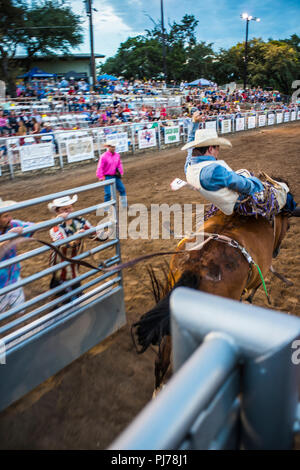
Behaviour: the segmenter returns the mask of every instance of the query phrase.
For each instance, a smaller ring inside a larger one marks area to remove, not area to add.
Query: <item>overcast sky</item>
[[[194,15],[199,22],[196,31],[196,39],[212,43],[216,52],[221,47],[227,48],[245,39],[245,21],[239,18],[241,13],[246,12],[250,15],[262,18],[260,22],[251,21],[249,27],[249,40],[253,37],[260,37],[267,41],[271,36],[273,39],[286,38],[295,33],[300,35],[300,0],[250,0],[246,1],[228,0],[164,0],[164,6],[165,26],[174,21],[179,22],[185,14]],[[135,36],[142,33],[148,28],[152,28],[153,24],[148,16],[150,16],[156,21],[160,21],[160,0],[93,0],[93,5],[98,11],[93,11],[94,27],[95,52],[104,54],[106,58],[115,55],[121,42],[125,41],[130,36]],[[85,9],[83,0],[70,1],[74,12],[85,16]],[[84,24],[85,36],[85,41],[78,52],[89,52],[89,41],[88,24],[86,20]]]

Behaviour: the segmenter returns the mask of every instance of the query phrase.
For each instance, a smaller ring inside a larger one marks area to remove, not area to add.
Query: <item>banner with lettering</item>
[[[265,126],[266,124],[266,115],[259,115],[258,118],[258,123],[259,127]]]
[[[256,117],[254,116],[249,116],[248,119],[248,129],[251,129],[256,127]]]
[[[245,118],[243,117],[239,117],[241,118],[236,118],[236,131],[243,131],[245,128]]]
[[[231,119],[224,119],[226,120],[222,120],[221,128],[221,132],[224,133],[230,133],[231,131]]]
[[[25,145],[19,148],[20,153],[21,169],[23,172],[28,171],[54,166],[54,148],[52,143],[45,143],[43,144],[39,144]]]
[[[94,158],[94,154],[93,141],[92,137],[82,137],[84,138],[71,139],[66,142],[67,158],[69,163],[77,162]]]
[[[179,128],[178,126],[176,127],[168,127],[164,128],[165,138],[165,144],[173,143],[175,142],[179,142],[180,140]]]
[[[120,133],[110,134],[106,135],[106,143],[109,144],[115,145],[117,154],[118,153],[124,152],[128,152],[128,136],[127,132],[124,132]]]
[[[275,115],[273,114],[269,114],[268,117],[268,125],[274,125],[275,123]]]
[[[212,129],[216,130],[217,121],[206,121],[205,124],[205,128],[208,129]]]

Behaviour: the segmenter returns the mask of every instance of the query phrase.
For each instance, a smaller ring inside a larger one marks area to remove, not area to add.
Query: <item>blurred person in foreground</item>
[[[0,289],[10,285],[15,284],[16,288],[6,294],[0,295],[0,311],[1,313],[13,307],[19,306],[25,302],[25,295],[22,287],[17,287],[21,279],[21,268],[20,263],[16,263],[4,268],[0,269]],[[35,225],[30,222],[25,222],[13,218],[8,208],[18,203],[11,200],[4,201],[0,199],[0,209],[8,207],[6,212],[0,214],[0,249],[5,247],[5,245],[10,243],[10,241],[1,242],[1,235],[9,233],[16,233],[22,235],[23,229]],[[6,261],[17,256],[17,249],[15,244],[9,248],[3,255],[0,255],[0,262]],[[27,237],[29,237],[33,234],[28,234]]]

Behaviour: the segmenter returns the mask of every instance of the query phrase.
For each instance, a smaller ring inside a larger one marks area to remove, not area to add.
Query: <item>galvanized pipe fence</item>
[[[0,300],[17,289],[26,287],[26,299],[21,305],[11,306],[0,313],[0,349],[6,351],[6,366],[0,366],[1,387],[0,396],[0,410],[7,406],[35,386],[59,370],[84,352],[100,342],[125,323],[125,313],[123,295],[122,274],[114,272],[104,273],[96,267],[94,256],[100,255],[107,268],[121,261],[116,204],[116,191],[114,179],[71,189],[29,200],[1,209],[0,213],[21,211],[61,197],[77,194],[85,194],[92,191],[95,195],[95,204],[70,213],[66,218],[58,217],[33,224],[23,229],[22,236],[31,237],[36,231],[47,230],[69,220],[95,213],[100,214],[109,211],[113,216],[99,221],[96,225],[81,232],[53,242],[53,246],[60,248],[88,237],[95,236],[109,228],[112,235],[106,241],[96,238],[94,247],[85,249],[72,259],[79,261],[86,260],[96,269],[89,268],[53,288],[49,287],[40,288],[37,283],[70,265],[69,261],[59,260],[53,265],[49,264],[50,247],[46,246],[30,249],[31,243],[22,244],[27,250],[13,257],[4,257],[0,263],[0,270],[9,270],[17,263],[22,263],[22,272],[30,270],[30,274],[0,288]],[[52,344],[58,342],[55,350],[48,351],[53,361],[45,371],[42,366],[44,358],[32,357],[41,348],[46,348],[49,340]],[[36,375],[30,368],[30,363],[26,364],[25,369],[29,374],[27,379],[20,367],[23,355],[35,363],[38,369]],[[0,236],[0,245],[4,246],[18,237],[16,233],[8,232]],[[103,195],[101,190],[110,185],[112,197],[110,201],[96,203]],[[34,259],[42,255],[45,261],[43,268],[35,267]],[[66,353],[62,337],[71,348]],[[61,337],[55,338],[55,331],[61,331]],[[76,335],[70,337],[70,327]],[[85,329],[81,327],[82,322],[87,324]],[[50,241],[49,235],[44,241]]]

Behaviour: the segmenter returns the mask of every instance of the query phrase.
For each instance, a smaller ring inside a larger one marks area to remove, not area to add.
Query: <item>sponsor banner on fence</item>
[[[222,120],[221,129],[222,133],[227,133],[231,132],[231,119],[224,119],[226,120]]]
[[[112,144],[116,146],[116,152],[119,153],[124,152],[128,152],[128,136],[127,132],[123,132],[123,133],[110,134],[106,135],[106,143],[108,144]]]
[[[284,122],[288,122],[290,119],[289,112],[285,112],[287,113],[284,113]]]
[[[205,128],[208,129],[212,129],[216,130],[217,121],[206,121],[205,124]]]
[[[292,111],[291,114],[291,121],[297,120],[296,119],[296,111]]]
[[[245,118],[241,117],[243,118],[236,118],[236,131],[243,131],[245,128]]]
[[[269,114],[268,117],[268,125],[274,125],[275,123],[275,115],[273,114]]]
[[[93,159],[94,157],[93,141],[92,137],[82,137],[84,138],[73,139],[66,142],[67,158],[69,163],[76,162],[89,159]]]
[[[178,142],[180,141],[179,128],[180,127],[166,127],[165,129],[164,127],[165,139],[165,144],[171,143]]]
[[[44,144],[38,144],[28,145],[20,147],[20,153],[21,169],[23,172],[28,171],[54,166],[54,149],[52,143],[46,143]]]
[[[248,119],[248,129],[251,129],[256,127],[256,116],[249,116]]]
[[[138,138],[139,148],[142,149],[151,147],[156,146],[156,133],[155,129],[146,129],[142,130],[138,130]]]
[[[277,125],[278,124],[283,122],[283,114],[281,113],[277,113],[276,118]]]
[[[259,127],[267,125],[266,124],[266,115],[260,115],[258,116],[259,120],[258,118],[258,123]]]

